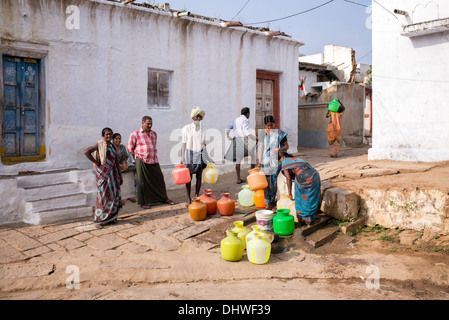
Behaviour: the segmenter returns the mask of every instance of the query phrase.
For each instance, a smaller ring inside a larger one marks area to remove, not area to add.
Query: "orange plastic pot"
[[[265,173],[261,172],[260,172],[259,168],[257,168],[249,170],[249,176],[247,177],[247,181],[249,185],[250,190],[255,191],[259,190],[264,189],[268,186],[268,181],[267,181]]]
[[[200,221],[205,219],[207,215],[207,205],[201,202],[199,197],[196,197],[192,199],[193,201],[188,207],[189,212],[192,219],[196,221]]]
[[[185,184],[191,181],[190,173],[189,169],[184,166],[184,164],[179,164],[181,165],[175,165],[175,169],[172,171],[173,177],[175,184],[180,185]]]
[[[216,213],[217,211],[217,201],[215,197],[210,190],[211,189],[205,189],[203,195],[201,195],[200,200],[202,203],[206,204],[207,208],[207,214],[212,215]]]
[[[225,216],[229,216],[234,214],[235,210],[235,200],[229,198],[229,193],[222,193],[222,197],[221,199],[217,201],[217,205],[220,215]]]
[[[259,190],[255,192],[253,196],[254,198],[254,203],[257,208],[264,208],[266,207],[265,203],[264,190]]]

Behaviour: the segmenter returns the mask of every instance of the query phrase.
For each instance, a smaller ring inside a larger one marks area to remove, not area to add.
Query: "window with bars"
[[[163,108],[165,109],[170,108],[170,87],[171,71],[161,70],[148,68],[148,76],[147,99],[149,108]]]

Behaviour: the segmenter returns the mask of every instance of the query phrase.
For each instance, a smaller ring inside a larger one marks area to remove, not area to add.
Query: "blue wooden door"
[[[4,95],[3,100],[3,153],[1,157],[10,158],[39,156],[39,130],[40,126],[39,113],[39,60],[7,56],[3,56],[3,91]],[[21,161],[17,158],[15,162]]]

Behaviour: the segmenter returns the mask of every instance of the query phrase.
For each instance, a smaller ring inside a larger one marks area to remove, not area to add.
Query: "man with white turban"
[[[206,112],[198,107],[194,107],[191,112],[192,123],[187,125],[182,128],[182,138],[181,159],[181,163],[185,165],[190,171],[190,175],[196,174],[196,180],[195,197],[198,197],[201,188],[202,178],[202,170],[206,167],[208,162],[213,162],[209,157],[206,150],[206,130],[202,127],[201,122],[204,118]],[[191,204],[191,182],[186,184],[186,189],[188,204]]]
[[[194,107],[191,112],[191,118],[193,118],[197,116],[201,116],[201,120],[204,119],[205,113],[206,112],[198,107]]]

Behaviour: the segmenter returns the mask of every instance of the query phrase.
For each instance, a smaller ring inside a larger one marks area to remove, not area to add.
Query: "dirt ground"
[[[428,299],[449,300],[449,239],[447,235],[419,241],[412,245],[401,244],[398,235],[402,230],[389,230],[379,226],[367,226],[356,234],[346,235],[340,233],[332,240],[317,248],[311,246],[302,234],[303,228],[297,227],[293,236],[280,239],[274,244],[269,263],[262,265],[255,265],[249,262],[245,254],[240,262],[225,262],[220,255],[219,243],[234,221],[248,219],[253,213],[242,209],[230,218],[215,214],[200,222],[193,222],[186,208],[185,189],[168,190],[169,197],[178,204],[172,207],[163,204],[146,211],[126,199],[118,224],[94,231],[89,220],[55,225],[0,230],[0,299],[113,300],[300,300],[305,299],[318,300],[353,300]],[[411,185],[419,187],[431,186],[449,192],[448,162],[436,163],[409,163],[389,161],[367,161],[368,147],[354,149],[343,148],[338,158],[332,160],[324,149],[302,149],[299,156],[319,170],[322,180],[357,190],[375,184],[380,188],[400,188]],[[203,184],[202,189],[209,187],[216,196],[228,191],[235,200],[242,186],[235,183],[235,172],[220,175],[216,185]],[[370,168],[387,168],[400,168],[400,173],[392,175],[382,170],[368,177],[357,173]],[[69,266],[75,266],[79,276],[79,287],[74,288],[67,282],[71,274]],[[14,242],[26,236],[37,243],[32,250],[24,250],[24,240],[21,244]],[[184,235],[189,230],[196,230],[194,236]],[[334,225],[346,222],[332,221]]]

